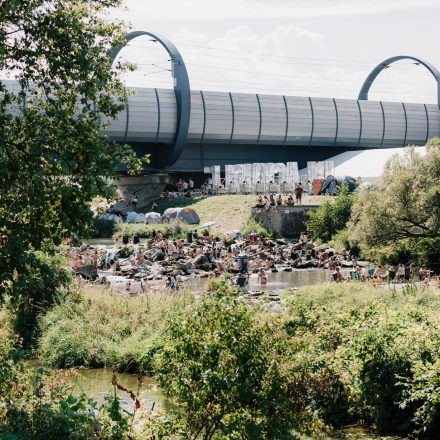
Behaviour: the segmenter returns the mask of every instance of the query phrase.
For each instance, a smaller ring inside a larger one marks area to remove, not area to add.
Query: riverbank
[[[429,401],[438,390],[429,372],[435,372],[440,350],[440,294],[438,290],[408,287],[403,290],[394,290],[357,283],[338,284],[334,283],[302,288],[282,295],[281,308],[274,312],[262,307],[261,303],[247,303],[257,322],[269,324],[284,343],[289,355],[289,370],[302,372],[306,392],[302,398],[310,399],[321,420],[337,429],[347,424],[368,424],[376,427],[376,431],[402,435],[406,429],[417,430],[424,426],[431,427],[430,414],[436,414],[436,407],[430,407]],[[160,296],[125,298],[94,288],[84,291],[64,304],[56,307],[43,318],[40,354],[43,364],[53,367],[85,366],[114,368],[124,371],[143,371],[156,375],[156,363],[169,341],[166,336],[170,323],[197,316],[198,302],[189,295],[170,293]]]

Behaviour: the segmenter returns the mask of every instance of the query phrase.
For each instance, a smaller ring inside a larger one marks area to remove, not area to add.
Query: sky
[[[394,55],[414,55],[440,67],[440,53],[437,46],[440,35],[440,0],[185,0],[125,0],[125,7],[112,13],[114,17],[125,19],[130,30],[145,30],[165,36],[175,44],[181,53],[187,67],[192,89],[345,98],[356,98],[364,80],[375,65]],[[378,100],[433,103],[437,103],[437,87],[434,79],[424,67],[405,60],[393,64],[381,73],[371,88],[369,98]],[[128,85],[151,87],[172,87],[169,57],[163,47],[145,36],[132,41],[120,54],[120,60],[137,63],[138,69],[124,78]]]

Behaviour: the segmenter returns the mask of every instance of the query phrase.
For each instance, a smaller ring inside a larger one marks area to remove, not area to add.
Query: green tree
[[[434,247],[432,243],[439,243],[440,235],[440,150],[437,140],[433,139],[428,145],[427,153],[423,155],[418,153],[412,148],[408,148],[404,155],[394,155],[386,164],[383,174],[374,189],[365,189],[360,193],[359,197],[353,207],[349,228],[352,239],[358,241],[364,249],[377,247],[415,242],[421,252],[430,253]]]
[[[303,422],[303,427],[307,425],[306,404],[298,376],[291,372],[284,339],[276,335],[275,326],[267,324],[258,324],[253,311],[234,293],[229,292],[225,286],[220,286],[216,293],[203,299],[187,310],[171,317],[164,340],[164,350],[157,355],[157,369],[159,382],[166,394],[177,399],[182,406],[188,439],[211,439],[217,435],[221,438],[240,439],[272,439],[289,438],[289,431]]]
[[[347,223],[350,218],[352,206],[355,199],[354,194],[350,192],[348,185],[344,183],[336,190],[336,197],[328,196],[326,200],[321,204],[317,210],[308,212],[308,219],[306,223],[306,228],[309,235],[314,239],[319,239],[325,242],[330,241],[333,236],[340,231],[346,228]]]
[[[141,164],[130,147],[117,145],[101,134],[101,129],[125,107],[126,95],[119,74],[126,66],[110,69],[108,51],[112,45],[123,42],[125,32],[121,23],[105,18],[108,10],[121,4],[121,0],[5,0],[0,3],[0,69],[18,82],[13,88],[6,80],[0,80],[0,121],[1,133],[0,158],[0,299],[10,296],[12,305],[26,304],[35,306],[33,314],[37,314],[43,303],[34,297],[33,279],[38,283],[41,267],[34,252],[54,253],[56,246],[74,233],[82,233],[88,228],[91,220],[90,203],[95,196],[111,197],[111,191],[105,179],[115,174],[118,166],[125,164],[131,172],[139,170]],[[59,284],[47,286],[46,299],[50,302],[56,290],[64,285],[64,280],[58,278]]]

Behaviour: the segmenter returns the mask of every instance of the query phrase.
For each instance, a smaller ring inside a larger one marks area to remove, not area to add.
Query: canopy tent
[[[326,193],[333,194],[338,186],[343,184],[344,182],[347,183],[350,191],[354,191],[356,187],[356,181],[353,177],[347,176],[341,178],[337,178],[331,175],[325,179],[319,192],[319,196]]]
[[[163,218],[169,220],[178,219],[184,222],[184,223],[192,225],[200,223],[200,219],[196,212],[190,208],[186,207],[184,208],[169,208],[164,211]]]
[[[161,222],[161,217],[160,213],[154,212],[150,212],[145,214],[145,224],[160,224]]]

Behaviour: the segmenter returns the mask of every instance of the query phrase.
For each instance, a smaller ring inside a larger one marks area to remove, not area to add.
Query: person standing
[[[188,189],[189,191],[193,191],[194,189],[194,181],[190,178],[189,177],[188,184]]]
[[[301,205],[302,197],[304,190],[301,184],[302,183],[298,183],[294,191],[296,199],[296,203]]]

